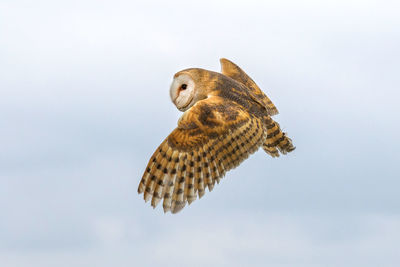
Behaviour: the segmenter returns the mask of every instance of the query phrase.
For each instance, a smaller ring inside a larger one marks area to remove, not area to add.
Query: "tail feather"
[[[278,123],[273,120],[269,115],[265,120],[267,132],[267,137],[263,144],[263,148],[265,152],[273,157],[279,157],[279,152],[282,154],[286,154],[294,150],[295,148],[293,144],[291,139],[282,131]]]

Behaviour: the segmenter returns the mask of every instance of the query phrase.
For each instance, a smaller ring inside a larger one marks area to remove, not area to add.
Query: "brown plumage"
[[[273,157],[278,157],[280,153],[285,154],[295,149],[291,141],[272,118],[278,111],[272,102],[260,89],[250,77],[235,64],[226,59],[221,59],[222,73],[218,73],[202,69],[194,68],[181,71],[176,74],[170,90],[171,98],[178,109],[185,112],[178,122],[178,126],[161,144],[150,159],[138,188],[138,193],[144,193],[145,202],[151,199],[151,204],[154,208],[163,199],[164,212],[170,211],[174,213],[179,212],[188,203],[192,203],[197,197],[201,198],[205,193],[206,187],[210,192],[230,168],[234,168],[262,146],[265,151]]]

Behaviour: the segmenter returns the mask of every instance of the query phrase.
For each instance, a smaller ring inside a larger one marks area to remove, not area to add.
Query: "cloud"
[[[324,266],[328,265],[352,266],[357,265],[374,266],[378,263],[388,266],[396,266],[396,246],[400,237],[396,230],[400,225],[399,217],[374,214],[357,216],[351,215],[337,217],[333,214],[325,215],[295,215],[283,214],[243,213],[240,218],[233,214],[219,216],[215,213],[205,221],[204,215],[193,216],[191,220],[184,220],[171,216],[162,216],[153,231],[144,225],[138,225],[130,220],[118,218],[109,218],[96,223],[96,236],[100,235],[102,241],[84,250],[76,250],[72,249],[39,251],[33,253],[28,251],[23,253],[14,251],[2,255],[3,264],[10,267],[30,264],[30,266],[50,266],[55,264],[81,266],[94,262],[98,266],[107,266],[111,263],[120,266],[127,266],[132,263],[140,265],[189,266],[266,266]],[[145,232],[131,235],[126,232],[127,229],[139,228]],[[346,232],[344,238],[340,237],[341,233]]]
[[[194,266],[315,266],[397,266],[398,228],[398,156],[400,128],[397,123],[398,75],[399,47],[397,4],[384,1],[283,1],[279,2],[257,1],[204,1],[190,5],[185,2],[85,1],[40,1],[34,4],[27,1],[2,1],[0,11],[0,31],[3,37],[0,42],[0,115],[0,208],[4,212],[0,224],[0,266],[74,266],[139,265]],[[149,157],[157,146],[174,127],[180,114],[169,101],[168,86],[175,71],[192,66],[219,71],[218,57],[227,57],[239,64],[274,101],[281,113],[276,118],[297,146],[295,153],[272,160],[261,150],[229,174],[215,189],[176,216],[164,215],[160,207],[153,210],[136,195],[136,187]]]

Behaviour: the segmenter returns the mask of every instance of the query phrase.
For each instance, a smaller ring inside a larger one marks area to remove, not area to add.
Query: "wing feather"
[[[179,152],[174,150],[172,154],[168,159],[170,163],[170,164],[167,168],[169,172],[168,171],[168,175],[163,176],[165,177],[163,185],[162,195],[164,199],[163,203],[163,207],[165,212],[170,211],[171,205],[171,201],[173,189],[173,187],[177,173],[178,164],[179,160]],[[154,208],[157,204],[157,203],[153,206]]]
[[[210,192],[212,191],[214,184],[212,178],[212,173],[211,169],[212,167],[212,163],[210,160],[210,153],[208,153],[208,145],[204,145],[202,148],[203,152],[202,165],[202,171],[204,175],[204,180],[205,186],[207,186]]]
[[[189,156],[188,159],[188,172],[186,176],[185,183],[184,197],[184,201],[188,200],[187,201],[189,204],[195,200],[194,191],[194,174],[195,170],[194,169],[194,165],[195,151],[192,151]]]
[[[204,194],[204,180],[203,173],[205,173],[205,169],[202,168],[204,168],[202,165],[203,159],[203,155],[206,156],[203,152],[203,149],[200,145],[196,160],[195,161],[195,194],[199,194],[198,195],[200,199]]]

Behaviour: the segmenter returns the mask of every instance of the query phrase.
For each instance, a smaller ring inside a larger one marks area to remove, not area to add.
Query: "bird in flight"
[[[261,147],[268,154],[273,157],[293,151],[295,148],[291,140],[281,129],[278,123],[270,117],[279,113],[277,108],[248,75],[234,63],[222,57],[220,61],[222,69],[220,73],[198,68],[185,69],[175,74],[170,89],[171,100],[180,111],[184,112],[180,118],[177,126],[155,151],[149,161],[138,188],[138,194],[143,193],[145,202],[151,199],[151,205],[155,208],[162,199],[164,212],[177,213],[185,207],[186,203],[191,204],[197,197],[201,198],[205,193],[207,188],[211,192],[215,184],[219,182],[226,172],[236,167]]]

